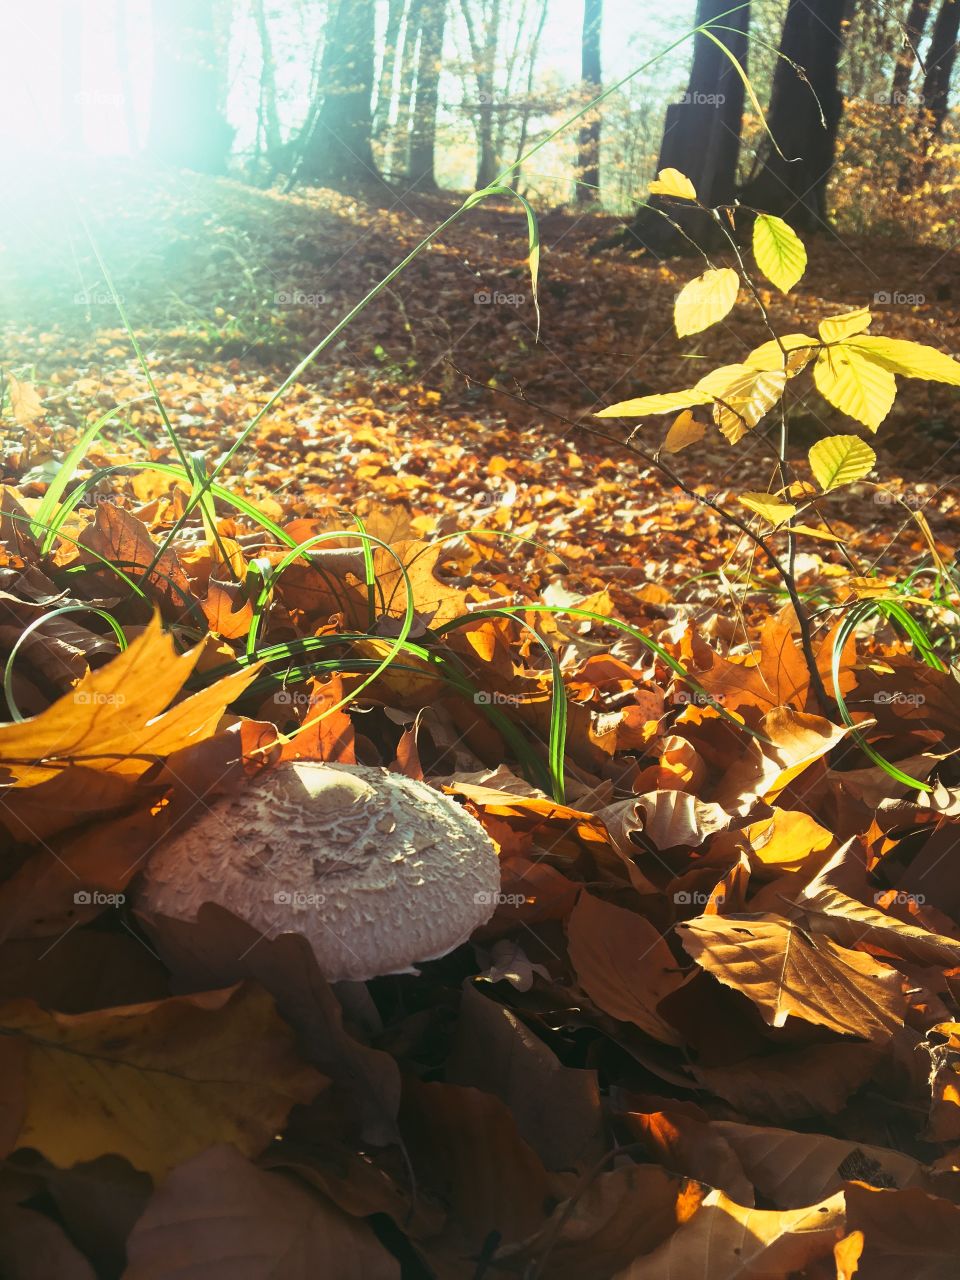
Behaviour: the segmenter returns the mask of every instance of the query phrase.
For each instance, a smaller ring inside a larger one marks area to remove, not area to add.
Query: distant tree
[[[410,145],[410,136],[413,120],[414,92],[418,61],[418,46],[426,0],[409,0],[406,10],[402,39],[399,80],[397,115],[393,131],[389,175],[399,180],[406,174],[409,165]]]
[[[418,64],[407,176],[410,186],[422,189],[436,188],[435,163],[436,129],[439,100],[439,83],[442,60],[447,8],[447,0],[425,0],[421,17]]]
[[[754,171],[740,195],[748,205],[782,216],[798,229],[812,231],[827,225],[826,190],[833,163],[843,100],[838,83],[838,65],[842,49],[842,24],[848,9],[848,0],[789,0],[780,45],[780,55],[774,75],[768,122],[776,147],[766,138],[762,141]]]
[[[478,161],[476,183],[478,188],[487,186],[497,177],[500,166],[494,130],[494,108],[495,82],[501,23],[501,0],[459,0],[468,37],[476,87],[476,104],[473,111],[478,150]]]
[[[584,122],[580,130],[578,142],[578,183],[576,187],[576,199],[578,204],[589,204],[599,199],[601,118],[599,112],[593,112]],[[596,96],[601,89],[601,33],[603,0],[584,0],[581,46],[581,77],[584,93],[588,100]]]
[[[894,106],[902,106],[907,100],[913,71],[918,57],[918,47],[923,37],[931,8],[932,0],[912,0],[909,12],[904,23],[902,33],[902,47],[897,58],[893,74],[891,99]]]
[[[681,102],[668,106],[657,167],[677,169],[691,179],[702,202],[710,206],[731,203],[735,197],[744,97],[743,81],[730,56],[746,71],[750,9],[748,2],[732,13],[729,0],[698,0],[696,20],[698,26],[715,23],[715,37],[728,53],[702,32],[696,35],[689,86]],[[640,207],[623,240],[661,254],[683,250],[687,244],[662,215],[664,211],[690,236],[701,241],[712,234],[712,221],[696,209],[684,210],[674,204],[667,207],[655,196],[648,207]]]
[[[219,46],[215,0],[152,0],[154,68],[148,151],[156,159],[179,166],[214,173],[224,172],[234,133],[221,111],[222,60],[225,51]]]
[[[277,94],[275,60],[271,35],[263,0],[253,0],[253,14],[258,33],[261,52],[261,71],[259,91],[259,120],[262,127],[265,151],[269,159],[276,163],[281,155],[282,141]]]
[[[960,0],[942,0],[933,29],[927,55],[922,94],[922,108],[925,114],[925,128],[923,136],[923,150],[928,151],[934,139],[941,133],[949,108],[949,95],[951,78],[958,54],[958,34],[960,30]]]
[[[308,182],[344,190],[380,181],[371,146],[372,124],[371,105],[374,75],[374,0],[334,0],[328,23],[320,80],[320,99],[307,132],[297,176]]]
[[[373,136],[378,139],[383,137],[389,123],[391,108],[395,90],[400,36],[406,5],[405,0],[389,0],[386,27],[384,35],[383,54],[373,116],[372,128]]]

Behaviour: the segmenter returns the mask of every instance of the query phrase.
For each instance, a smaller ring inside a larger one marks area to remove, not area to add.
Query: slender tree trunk
[[[516,152],[516,163],[508,179],[508,184],[519,189],[522,175],[519,163],[526,152],[530,116],[536,111],[532,101],[537,63],[537,56],[546,21],[548,0],[541,0],[540,10],[536,29],[530,45],[527,69],[525,100],[521,109],[521,120]]]
[[[409,186],[424,189],[435,189],[437,185],[435,173],[435,149],[437,116],[439,100],[439,82],[442,60],[447,7],[446,0],[427,0],[422,13],[418,70],[408,173]]]
[[[281,152],[282,142],[276,88],[276,68],[271,36],[264,6],[264,0],[253,0],[253,14],[257,28],[261,52],[260,102],[263,120],[265,147],[268,158],[275,162]]]
[[[941,133],[949,108],[949,94],[951,77],[958,53],[957,42],[960,31],[960,0],[942,0],[932,33],[922,91],[923,97],[922,106],[928,117],[928,123],[925,150],[928,150],[934,139]]]
[[[494,136],[494,107],[495,77],[500,31],[500,0],[492,0],[483,32],[478,31],[471,9],[470,0],[461,0],[461,7],[468,34],[477,90],[477,104],[475,114],[475,128],[477,137],[478,163],[476,184],[478,189],[490,185],[498,175],[500,167]]]
[[[785,20],[771,96],[768,124],[780,152],[766,140],[759,155],[760,167],[741,192],[742,201],[762,211],[777,214],[800,230],[811,231],[827,227],[826,188],[835,157],[836,139],[844,102],[838,86],[838,62],[842,51],[841,30],[848,0],[790,0]],[[803,69],[804,79],[792,63]]]
[[[384,51],[373,117],[372,131],[375,138],[382,138],[389,124],[390,114],[396,83],[396,78],[400,32],[405,10],[405,0],[389,0],[387,23],[384,38]]]
[[[892,83],[891,102],[896,107],[902,106],[908,101],[910,83],[917,58],[918,46],[923,37],[930,12],[932,0],[913,0],[903,28],[903,45],[896,61]]]
[[[703,204],[710,206],[732,203],[735,193],[744,100],[744,84],[729,56],[705,35],[696,35],[689,86],[681,102],[668,106],[657,168],[676,168],[691,179]],[[639,245],[659,254],[687,252],[689,243],[662,216],[664,212],[690,237],[702,244],[717,234],[711,218],[698,210],[667,203],[654,196],[649,208],[641,207],[624,239],[628,245]],[[729,0],[698,0],[696,20],[698,26],[717,21],[716,37],[746,73],[749,23],[749,4],[731,14]]]
[[[374,0],[337,0],[329,21],[323,56],[321,76],[322,101],[306,142],[299,175],[306,181],[341,189],[349,189],[380,181],[371,146],[371,106],[374,60]]]
[[[426,0],[409,0],[403,34],[397,117],[393,132],[389,172],[391,177],[398,180],[408,172],[415,86],[418,63],[417,52],[418,38],[421,32]]]
[[[153,0],[154,52],[154,74],[150,131],[148,149],[154,157],[168,163],[207,172],[224,172],[234,132],[220,112],[218,53],[213,0]]]
[[[595,110],[585,121],[580,130],[578,142],[578,180],[576,188],[576,203],[583,205],[599,201],[601,115]],[[590,100],[601,91],[601,31],[603,0],[584,0],[584,8],[581,47],[582,59],[582,83],[585,99]]]

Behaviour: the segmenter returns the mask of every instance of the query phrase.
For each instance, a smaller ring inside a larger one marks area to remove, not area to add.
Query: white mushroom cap
[[[330,981],[360,980],[409,969],[415,962],[441,957],[461,944],[493,914],[501,885],[496,850],[479,823],[450,798],[422,783],[381,768],[300,762],[283,764],[252,782],[245,791],[216,800],[196,822],[157,849],[147,864],[136,905],[148,924],[152,915],[193,922],[202,903],[215,902],[271,937],[282,932],[302,933],[310,943],[322,972]]]

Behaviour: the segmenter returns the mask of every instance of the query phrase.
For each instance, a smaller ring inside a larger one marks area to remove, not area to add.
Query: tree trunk
[[[582,206],[599,200],[600,172],[599,162],[600,152],[601,117],[599,111],[593,111],[586,119],[580,130],[578,142],[578,170],[576,192],[576,202]],[[590,100],[601,91],[601,32],[603,0],[584,0],[584,9],[581,46],[582,60],[582,82],[585,99]]]
[[[389,0],[387,22],[384,38],[384,52],[373,117],[372,131],[375,138],[381,139],[388,126],[393,97],[396,84],[397,58],[401,25],[404,17],[405,0]]]
[[[960,0],[942,0],[931,37],[923,86],[922,107],[929,117],[924,150],[928,150],[934,139],[940,134],[949,109],[949,93],[951,76],[957,57],[957,42],[960,31]]]
[[[489,16],[481,36],[473,17],[469,0],[460,0],[469,40],[477,90],[477,104],[475,112],[475,129],[477,137],[478,161],[476,184],[478,189],[491,185],[499,174],[500,166],[494,138],[494,107],[495,77],[500,30],[500,0],[492,0]]]
[[[676,168],[691,179],[702,203],[710,207],[732,203],[735,196],[744,96],[743,82],[728,56],[708,37],[698,34],[694,42],[694,55],[688,89],[681,102],[668,106],[657,168]],[[641,207],[624,238],[627,245],[640,245],[659,255],[686,251],[690,244],[662,215],[666,213],[686,234],[701,244],[712,239],[716,232],[710,216],[698,210],[667,203],[655,196],[648,207]],[[749,4],[731,14],[729,0],[698,0],[696,22],[698,26],[717,21],[716,37],[746,72],[749,22]]]
[[[153,0],[154,72],[148,149],[155,158],[170,164],[212,173],[224,172],[234,133],[219,110],[218,50],[215,35],[214,0]]]
[[[374,0],[337,0],[329,20],[321,73],[322,102],[306,141],[299,176],[308,182],[340,189],[351,189],[380,181],[372,153],[371,140],[372,125],[371,106],[374,73]]]
[[[838,85],[838,63],[842,50],[841,31],[847,0],[790,0],[785,20],[771,96],[768,124],[782,155],[766,139],[758,156],[760,166],[741,192],[743,202],[755,208],[781,216],[799,230],[812,231],[827,227],[826,190],[835,155],[836,137],[844,103]],[[802,67],[807,84],[792,64]]]
[[[264,8],[264,0],[253,0],[253,14],[257,28],[261,52],[260,102],[263,120],[265,147],[268,158],[275,162],[281,153],[282,141],[276,90],[276,68],[270,31]]]
[[[892,83],[891,103],[897,107],[903,106],[908,100],[910,83],[917,58],[917,51],[924,34],[930,11],[932,0],[913,0],[903,28],[903,45],[896,61]]]
[[[439,82],[442,60],[447,4],[445,0],[427,0],[422,14],[418,70],[408,173],[409,185],[421,189],[436,189],[435,164],[436,127],[439,98]]]
[[[422,26],[426,0],[410,0],[407,10],[403,36],[397,117],[393,132],[389,172],[391,179],[398,180],[408,171],[415,83],[418,63],[417,58],[417,45]]]

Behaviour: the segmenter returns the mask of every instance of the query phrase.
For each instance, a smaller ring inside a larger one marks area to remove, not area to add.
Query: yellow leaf
[[[651,195],[659,195],[676,199],[696,201],[697,195],[694,185],[691,180],[675,168],[663,168],[658,174],[656,180],[650,183],[649,191]]]
[[[817,388],[827,401],[843,413],[875,431],[887,415],[896,397],[896,383],[893,374],[873,363],[852,347],[844,345],[822,349],[814,369],[814,378]]]
[[[952,385],[960,385],[960,364],[950,356],[926,345],[909,341],[870,335],[864,335],[846,345],[889,372],[902,376],[946,383]]]
[[[295,1034],[277,1014],[273,1000],[262,988],[252,985],[73,1015],[44,1010],[30,1000],[11,1000],[0,1006],[0,1024],[6,1045],[18,1051],[6,1087],[17,1118],[13,1146],[38,1150],[60,1168],[107,1155],[123,1155],[135,1167],[160,1178],[174,1166],[215,1143],[228,1142],[251,1157],[267,1146],[295,1103],[308,1103],[325,1083],[324,1077],[300,1059]]]
[[[762,370],[780,370],[785,368],[789,376],[793,376],[802,370],[813,356],[820,344],[818,340],[810,338],[803,334],[789,334],[780,338],[780,342],[772,340],[751,351],[745,358],[744,363],[750,367]]]
[[[20,382],[12,375],[8,375],[6,380],[10,406],[17,422],[23,425],[28,425],[41,416],[43,412],[41,400],[33,384]]]
[[[871,314],[868,308],[864,307],[855,311],[824,319],[819,325],[819,333],[823,342],[833,343],[863,332],[871,323]]]
[[[787,376],[784,371],[757,370],[741,364],[720,367],[701,379],[696,389],[710,393],[715,402],[713,412],[714,420],[730,444],[735,444],[751,429],[757,425],[767,412],[778,402],[784,391]]]
[[[87,674],[76,687],[37,716],[18,723],[0,726],[0,764],[9,782],[27,786],[45,783],[73,765],[133,780],[146,772],[157,760],[212,734],[225,709],[255,678],[260,666],[238,671],[165,710],[182,689],[200,655],[203,645],[179,656],[156,616],[143,633],[122,653],[102,667]]]
[[[706,430],[706,424],[698,420],[690,411],[686,410],[678,416],[670,428],[662,446],[662,450],[668,453],[677,453],[702,439]]]
[[[730,268],[710,269],[686,285],[675,302],[675,323],[678,336],[683,337],[705,330],[728,314],[736,302],[740,283],[738,273]]]
[[[698,405],[711,403],[713,396],[693,389],[687,389],[671,393],[657,394],[617,403],[598,412],[594,416],[601,418],[618,417],[641,417],[673,412]]]
[[[740,503],[775,527],[783,524],[798,512],[796,506],[768,493],[743,493],[739,498]]]
[[[795,285],[804,274],[807,263],[807,255],[805,247],[792,228],[782,219],[768,214],[759,214],[754,222],[753,235],[753,252],[759,271],[785,295]]]
[[[795,524],[791,526],[791,531],[795,534],[801,534],[814,537],[826,541],[836,543],[843,543],[846,539],[824,528],[818,528],[802,524]],[[841,573],[846,571],[841,568]]]
[[[877,459],[874,450],[857,436],[849,435],[837,435],[820,440],[809,451],[808,455],[813,474],[825,493],[844,484],[854,483],[867,475],[874,467]]]

